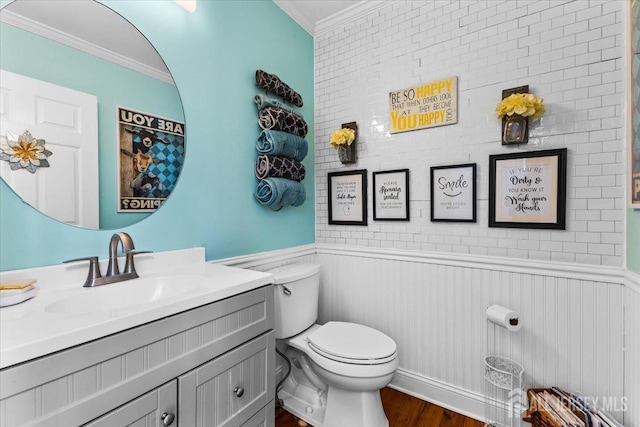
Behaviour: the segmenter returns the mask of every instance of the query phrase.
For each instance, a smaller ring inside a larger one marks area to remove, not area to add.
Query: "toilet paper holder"
[[[487,421],[484,425],[496,426],[515,427],[521,410],[518,398],[524,386],[524,367],[515,360],[495,354],[495,340],[497,335],[501,335],[501,328],[513,333],[521,329],[522,323],[519,314],[508,308],[495,304],[488,307],[485,312],[487,323],[487,355],[484,359],[484,373],[485,417]],[[508,334],[502,335],[504,339],[509,340]]]
[[[514,311],[508,308],[495,304],[488,307],[485,312],[487,320],[512,332],[519,331],[522,325],[518,314]]]

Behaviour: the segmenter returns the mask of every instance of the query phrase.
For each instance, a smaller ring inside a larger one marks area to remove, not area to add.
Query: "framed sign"
[[[385,220],[410,221],[409,206],[409,169],[403,169],[401,170],[373,172],[373,220]]]
[[[174,189],[183,164],[185,151],[184,140],[185,127],[184,123],[150,114],[123,108],[117,106],[118,128],[118,153],[117,157],[118,191],[118,212],[152,212],[161,206]]]
[[[397,133],[446,125],[457,123],[457,75],[441,80],[389,92],[389,105],[390,133]]]
[[[329,224],[345,225],[367,225],[367,170],[355,170],[357,171],[334,172],[328,173],[328,220]]]
[[[431,221],[436,222],[440,221],[445,222],[476,222],[476,163],[471,164],[465,164],[446,166],[431,167],[430,178],[431,176]]]
[[[558,229],[565,230],[566,205],[566,171],[567,149],[560,149],[498,155],[490,155],[489,186],[489,227]]]

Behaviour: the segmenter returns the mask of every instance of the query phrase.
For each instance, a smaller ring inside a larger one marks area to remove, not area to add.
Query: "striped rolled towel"
[[[289,112],[277,107],[266,107],[259,111],[259,116],[258,123],[262,129],[283,131],[304,138],[308,131],[308,126],[304,118],[293,113]]]
[[[302,181],[305,176],[305,166],[297,160],[280,156],[262,155],[257,158],[255,165],[255,174],[258,179],[263,179],[269,177],[276,177],[289,179],[295,181]]]
[[[283,206],[299,206],[303,204],[306,199],[306,193],[304,185],[302,183],[282,178],[265,178],[259,182],[254,195],[261,204],[275,211],[279,211]]]
[[[256,144],[256,149],[260,155],[279,155],[300,161],[306,157],[308,150],[308,145],[306,140],[301,137],[286,132],[273,130],[263,130],[258,137]]]
[[[295,91],[288,85],[281,80],[277,75],[268,73],[260,69],[256,70],[255,78],[256,84],[260,87],[281,97],[285,100],[298,107],[303,107],[303,101],[301,95]]]

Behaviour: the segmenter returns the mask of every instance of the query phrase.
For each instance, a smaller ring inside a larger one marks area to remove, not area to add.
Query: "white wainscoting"
[[[557,386],[611,402],[610,412],[627,427],[640,427],[640,351],[640,281],[638,276],[618,268],[476,256],[340,246],[318,244],[216,261],[227,265],[264,271],[282,265],[300,262],[319,262],[322,266],[319,323],[334,320],[352,321],[371,326],[385,332],[396,340],[400,357],[400,367],[390,386],[477,419],[485,418],[483,359],[489,353],[506,356],[522,363],[525,369],[525,387]],[[523,326],[520,331],[511,333],[486,321],[484,311],[491,304],[500,304],[519,312]],[[623,412],[622,401],[628,405]]]
[[[636,427],[640,426],[640,275],[628,272],[626,274],[626,286],[624,299],[625,309],[625,332],[624,393],[628,407],[627,411],[624,414],[624,425],[628,427]]]
[[[476,418],[484,418],[483,391],[483,359],[488,353],[506,356],[520,362],[525,367],[525,387],[558,386],[590,396],[623,397],[623,309],[625,297],[622,269],[606,268],[523,260],[519,261],[467,255],[463,256],[353,247],[318,245],[317,260],[323,265],[320,309],[321,323],[330,320],[353,321],[377,328],[397,340],[401,368],[391,384],[404,390]],[[511,333],[486,321],[484,311],[491,304],[499,304],[519,312],[523,327],[519,332]],[[610,411],[621,421],[621,411]]]

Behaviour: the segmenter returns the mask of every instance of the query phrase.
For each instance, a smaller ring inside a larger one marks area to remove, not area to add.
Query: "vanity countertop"
[[[82,287],[88,266],[84,264],[47,267],[2,273],[0,277],[2,281],[18,278],[36,277],[40,286],[37,296],[20,304],[0,308],[0,368],[4,368],[134,327],[264,286],[272,282],[272,274],[204,262],[203,248],[161,253],[139,258],[136,262],[140,278],[92,288]],[[142,304],[135,301],[142,293],[140,289],[151,289],[156,295],[144,296],[145,300]],[[121,307],[112,308],[108,306],[112,300]],[[175,266],[170,268],[159,268],[168,265]]]

